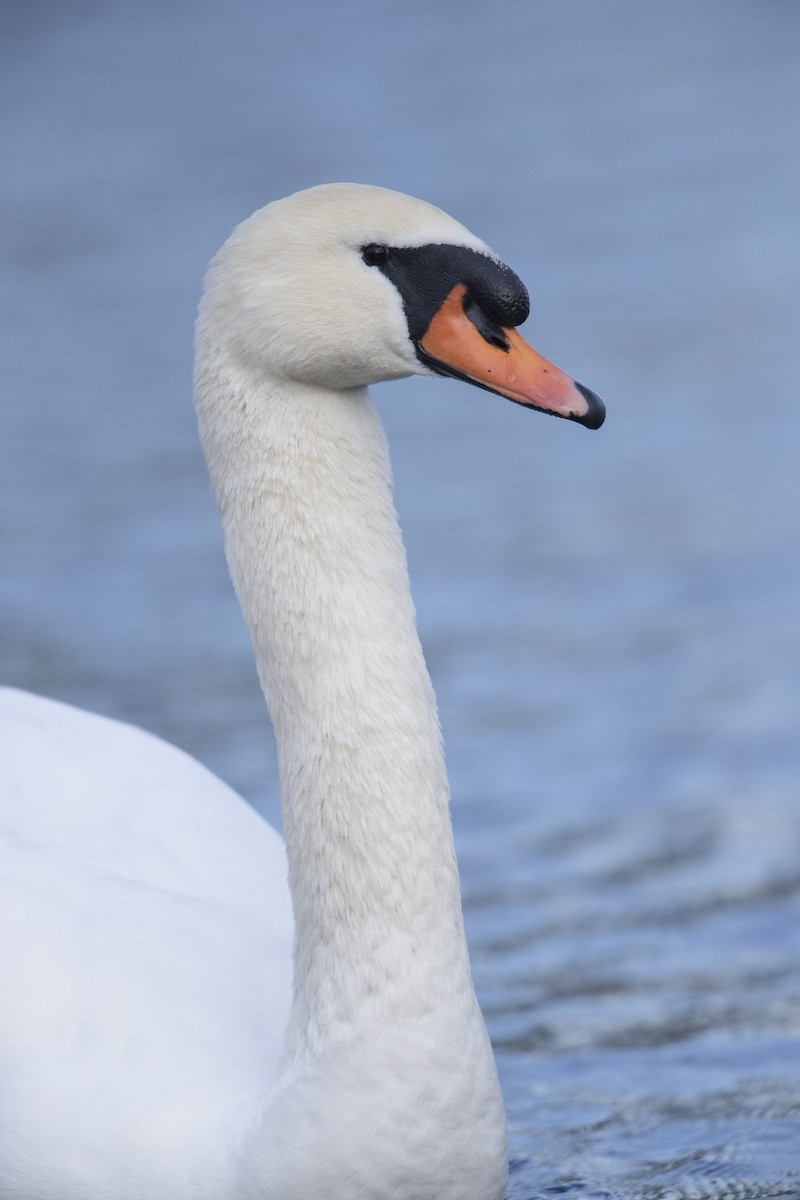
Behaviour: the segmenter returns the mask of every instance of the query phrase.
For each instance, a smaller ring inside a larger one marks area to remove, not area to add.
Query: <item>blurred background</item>
[[[797,360],[800,272],[800,7],[789,0],[623,0],[391,1],[139,0],[138,4],[3,0],[0,87],[5,114],[0,185],[2,396],[0,400],[0,680],[142,724],[197,755],[270,817],[279,821],[272,735],[225,564],[191,410],[191,330],[204,265],[235,223],[269,200],[317,182],[346,179],[398,188],[439,204],[482,236],[530,285],[534,310],[524,332],[539,349],[604,397],[610,415],[600,433],[553,421],[454,382],[413,380],[377,389],[390,439],[422,638],[440,701],[477,986],[497,1051],[512,1129],[511,1197],[771,1197],[800,1195],[800,600]]]

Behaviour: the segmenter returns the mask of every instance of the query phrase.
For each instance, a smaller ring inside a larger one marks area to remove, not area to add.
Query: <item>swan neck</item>
[[[394,1011],[453,1004],[453,991],[474,1005],[464,934],[450,817],[448,789],[434,695],[417,634],[402,541],[394,508],[386,443],[381,424],[366,390],[339,391],[247,378],[241,370],[207,371],[201,360],[197,383],[200,426],[223,522],[229,564],[255,648],[259,672],[275,730],[280,766],[282,807],[295,921],[294,1002],[286,1043],[289,1055],[328,1035],[330,1026],[353,1021],[363,1007],[391,1003]]]

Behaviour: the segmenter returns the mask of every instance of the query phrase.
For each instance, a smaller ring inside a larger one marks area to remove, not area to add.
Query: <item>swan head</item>
[[[438,208],[408,196],[369,185],[333,184],[315,187],[265,206],[236,228],[210,265],[198,325],[198,345],[221,349],[241,367],[272,378],[344,390],[413,374],[454,376],[522,404],[598,428],[605,410],[598,397],[541,357],[516,331],[530,311],[525,284],[479,239]]]

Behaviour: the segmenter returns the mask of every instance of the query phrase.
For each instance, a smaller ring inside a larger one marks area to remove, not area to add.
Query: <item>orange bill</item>
[[[454,288],[434,315],[419,344],[431,364],[523,405],[579,422],[591,428],[598,428],[603,422],[605,410],[600,398],[566,374],[535,351],[513,327],[497,328],[498,336],[489,341],[465,312],[466,287],[460,284]]]

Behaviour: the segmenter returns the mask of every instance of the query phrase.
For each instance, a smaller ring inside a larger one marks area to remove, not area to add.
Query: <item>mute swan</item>
[[[495,1065],[471,982],[435,700],[418,640],[382,430],[366,385],[411,374],[447,374],[596,429],[604,415],[600,400],[538,356],[515,330],[529,312],[523,283],[463,226],[428,204],[378,188],[330,184],[272,203],[239,226],[210,265],[197,328],[195,386],[200,429],[223,524],[230,569],[249,627],[278,744],[286,845],[243,801],[188,756],[142,731],[14,690],[0,691],[2,982],[0,986],[0,1196],[17,1200],[488,1200],[504,1195],[507,1131]]]

